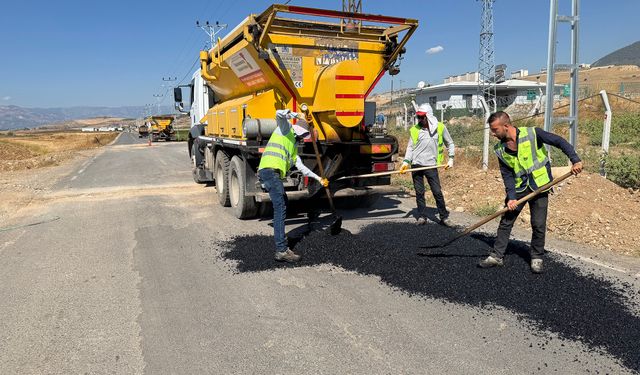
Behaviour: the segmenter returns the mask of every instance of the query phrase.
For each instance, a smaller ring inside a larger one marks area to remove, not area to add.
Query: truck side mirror
[[[175,87],[174,90],[174,101],[177,103],[181,103],[182,101],[182,89],[179,87]]]

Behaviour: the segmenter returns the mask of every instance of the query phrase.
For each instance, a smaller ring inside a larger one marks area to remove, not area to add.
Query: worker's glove
[[[447,165],[445,169],[448,169],[453,167],[454,165],[454,160],[451,156],[448,161]]]
[[[401,174],[405,174],[408,169],[409,169],[410,165],[408,163],[404,162],[403,162],[402,166],[401,166],[399,171]]]
[[[276,113],[276,117],[281,118],[291,119],[295,118],[299,118],[300,116],[298,113],[294,112],[293,112],[289,109],[284,109],[282,110],[277,110]]]
[[[320,179],[320,183],[324,188],[325,186],[325,188],[329,186],[329,180],[326,178],[322,178]]]

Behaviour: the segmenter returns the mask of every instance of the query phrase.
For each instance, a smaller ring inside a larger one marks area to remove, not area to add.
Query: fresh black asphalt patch
[[[335,237],[321,231],[311,232],[295,244],[295,252],[302,255],[302,260],[294,265],[273,261],[273,240],[271,236],[257,235],[239,236],[224,244],[224,258],[235,261],[237,272],[258,272],[281,268],[331,264],[366,275],[377,275],[388,285],[411,295],[440,299],[477,307],[487,312],[494,306],[501,306],[532,322],[540,332],[555,332],[562,338],[581,341],[594,351],[605,351],[617,358],[629,369],[640,371],[640,319],[628,306],[637,301],[637,297],[630,297],[624,291],[633,290],[630,284],[602,279],[561,262],[548,253],[544,264],[545,272],[541,275],[532,274],[529,267],[528,244],[511,240],[503,268],[481,269],[476,265],[487,253],[493,242],[492,238],[480,235],[463,237],[445,248],[425,250],[430,254],[424,257],[416,256],[417,247],[442,243],[458,233],[454,230],[433,224],[420,227],[406,223],[371,224],[355,236],[345,231]]]

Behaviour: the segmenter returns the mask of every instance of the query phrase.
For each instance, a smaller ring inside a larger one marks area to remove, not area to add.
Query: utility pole
[[[478,0],[482,2],[481,29],[480,34],[480,47],[479,56],[478,79],[478,97],[484,97],[489,107],[490,111],[495,112],[497,108],[495,78],[495,53],[494,44],[493,21],[493,5],[495,0]]]
[[[170,88],[174,86],[174,85],[170,83],[173,82],[177,81],[177,77],[163,77],[162,80],[164,82],[168,82],[161,85],[163,88],[168,87]],[[166,89],[163,94],[167,94],[169,90],[170,89]],[[173,113],[174,115],[176,111],[175,106],[172,111]]]
[[[571,0],[572,7],[570,16],[558,14],[558,0],[550,0],[550,9],[548,51],[546,88],[546,98],[544,130],[551,132],[554,123],[563,122],[568,122],[570,130],[569,137],[569,141],[575,148],[577,145],[578,107],[578,74],[579,70],[578,57],[578,29],[580,17],[579,16],[579,0]],[[569,116],[565,117],[553,117],[553,106],[555,90],[555,72],[556,68],[564,68],[570,70],[570,101]],[[556,64],[557,23],[564,22],[569,24],[571,29],[570,60],[570,64]]]
[[[160,115],[159,107],[161,100],[160,98],[164,97],[164,94],[153,94],[153,97],[156,98],[156,114],[159,115]]]
[[[205,21],[205,24],[203,25],[198,21],[196,21],[196,27],[200,28],[208,35],[210,39],[210,43],[209,48],[213,47],[216,35],[220,33],[223,29],[227,27],[227,24],[221,24],[217,21],[213,25],[208,22],[210,21]]]
[[[362,13],[362,0],[342,0],[342,12],[358,13]],[[362,23],[361,21],[357,21],[352,19],[341,19],[341,27],[343,27],[344,31],[349,32],[353,32],[356,28],[360,28]]]
[[[484,118],[488,119],[489,113],[497,111],[496,89],[494,35],[493,30],[493,8],[494,0],[478,0],[482,2],[482,8],[478,75],[478,91],[477,96],[479,104],[478,107],[483,108],[484,112]],[[488,151],[490,136],[489,126],[485,120],[484,125],[483,154],[482,169],[486,171],[488,168]]]

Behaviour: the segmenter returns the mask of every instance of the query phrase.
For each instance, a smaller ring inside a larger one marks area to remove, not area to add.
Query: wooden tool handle
[[[531,199],[546,190],[565,180],[573,174],[571,171],[561,176],[546,184],[516,201],[516,204],[519,205]],[[462,232],[459,236],[465,235],[477,228],[509,211],[508,207],[506,207],[486,217],[477,223],[469,227]]]
[[[396,174],[404,172],[410,172],[423,170],[434,169],[447,166],[445,165],[435,165],[437,166],[420,167],[416,168],[408,169],[404,171],[397,170],[384,172],[380,172],[360,175],[344,176],[335,180],[340,180],[353,178],[357,178],[376,177],[380,176]]]
[[[325,174],[317,144],[315,134],[315,129],[312,121],[308,121],[310,129],[310,134],[315,155],[316,159],[319,169],[321,178],[325,178]],[[332,212],[336,211],[330,191],[328,186],[325,186],[324,189],[331,208]]]

